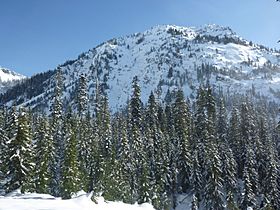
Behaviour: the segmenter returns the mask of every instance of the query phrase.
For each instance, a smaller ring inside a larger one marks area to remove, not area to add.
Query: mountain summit
[[[6,68],[4,68],[0,66],[0,93],[4,93],[6,90],[12,87],[17,84],[17,83],[25,78],[27,78],[26,77],[13,71]]]
[[[131,91],[131,81],[134,76],[138,76],[142,92],[142,98],[145,103],[151,91],[155,91],[158,97],[164,99],[175,89],[182,88],[187,96],[191,98],[195,97],[198,87],[202,84],[209,83],[215,91],[222,91],[228,95],[243,94],[254,91],[254,97],[263,97],[270,101],[280,102],[280,52],[252,42],[240,37],[228,27],[216,25],[207,25],[200,27],[183,27],[172,25],[159,25],[144,32],[109,40],[82,54],[75,60],[68,61],[59,66],[62,74],[64,87],[63,94],[65,104],[70,104],[75,98],[76,85],[81,74],[86,75],[89,89],[89,94],[93,100],[96,84],[100,84],[103,91],[108,94],[111,109],[116,110],[125,106]],[[11,89],[0,98],[1,102],[5,104],[14,101],[18,104],[26,105],[38,110],[48,110],[53,89],[55,70],[34,76]],[[30,88],[36,91],[27,93]]]

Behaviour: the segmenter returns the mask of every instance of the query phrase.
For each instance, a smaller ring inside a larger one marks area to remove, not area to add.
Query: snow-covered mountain
[[[20,74],[6,68],[4,68],[0,66],[0,93],[3,93],[8,89],[12,87],[17,84],[17,83],[25,78],[27,78],[26,77]]]
[[[80,55],[76,60],[68,61],[64,64],[59,66],[63,76],[64,89],[63,94],[64,102],[68,104],[75,99],[76,84],[81,74],[87,75],[90,97],[94,96],[96,79],[108,94],[111,108],[115,110],[124,106],[131,92],[131,81],[134,76],[138,76],[142,92],[142,98],[145,103],[151,91],[155,91],[159,97],[164,99],[168,91],[181,87],[187,96],[193,98],[199,85],[208,81],[214,89],[226,92],[230,94],[243,93],[253,90],[256,97],[263,96],[272,101],[280,102],[280,51],[273,50],[244,39],[239,36],[229,28],[216,25],[208,25],[201,27],[181,27],[172,25],[154,26],[145,32],[110,40]],[[9,104],[14,100],[21,104],[40,109],[47,109],[50,104],[54,83],[54,72],[48,72],[31,78],[24,83],[15,87],[6,93],[0,100]],[[36,87],[28,85],[31,79],[40,81]],[[30,88],[37,89],[30,94],[25,94]]]

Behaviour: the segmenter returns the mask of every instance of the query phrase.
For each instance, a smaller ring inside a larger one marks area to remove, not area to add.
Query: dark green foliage
[[[54,151],[54,155],[51,166],[51,171],[52,175],[51,182],[51,194],[56,195],[54,196],[59,196],[61,191],[60,189],[61,185],[60,178],[61,180],[61,172],[62,164],[64,149],[64,144],[62,136],[62,88],[63,84],[60,69],[58,69],[55,76],[56,76],[56,85],[55,85],[53,98],[51,110],[50,127],[51,132],[53,141]]]
[[[85,76],[81,76],[78,88],[77,105],[70,104],[66,113],[62,107],[62,95],[63,81],[58,69],[56,76],[51,112],[49,117],[35,113],[29,113],[22,109],[13,108],[8,113],[4,108],[0,113],[0,184],[0,194],[4,189],[8,192],[20,187],[23,192],[34,191],[41,193],[49,193],[67,199],[80,190],[93,191],[95,197],[101,194],[106,200],[123,201],[130,204],[149,202],[157,209],[176,209],[181,193],[186,193],[186,198],[194,197],[189,207],[194,210],[205,207],[210,210],[228,209],[233,210],[246,209],[250,206],[256,209],[279,209],[279,134],[275,128],[275,115],[265,109],[269,106],[250,101],[249,97],[235,99],[231,104],[230,112],[225,104],[229,104],[229,99],[224,99],[222,93],[216,95],[209,86],[199,88],[196,100],[187,103],[182,90],[172,92],[172,96],[167,104],[162,104],[152,91],[146,106],[141,103],[141,92],[137,76],[133,79],[131,96],[125,109],[121,112],[110,114],[109,101],[102,86],[97,85],[98,89],[94,102],[94,114],[89,109]],[[203,65],[203,75],[210,75],[215,70]],[[72,113],[70,106],[75,108]]]
[[[35,174],[37,174],[37,178],[36,176],[35,181],[36,191],[39,193],[50,193],[51,169],[52,160],[54,159],[54,153],[53,140],[50,133],[50,127],[48,121],[44,115],[43,117],[39,117],[37,121],[38,125],[37,124],[35,135],[34,133],[35,149]]]
[[[191,167],[190,148],[190,143],[189,145],[190,137],[190,118],[191,118],[188,105],[185,101],[184,95],[182,90],[178,90],[175,101],[173,105],[174,122],[175,132],[176,137],[178,142],[178,167],[180,171],[179,172],[179,180],[183,192],[186,192],[190,184],[190,179],[189,181]]]
[[[230,190],[227,195],[226,202],[227,200],[227,206],[226,206],[228,210],[239,210],[239,208],[238,208],[234,198],[234,195]]]
[[[22,109],[18,114],[14,107],[10,114],[10,119],[8,119],[8,123],[6,128],[8,140],[7,145],[7,150],[5,153],[4,167],[5,177],[8,180],[4,187],[6,192],[10,192],[21,187],[21,191],[24,192],[33,191],[34,187],[32,178],[34,166],[34,154],[32,150],[31,143],[31,138],[32,138],[30,126],[30,121],[28,121],[28,117],[26,112]]]
[[[78,165],[78,154],[76,129],[77,127],[76,123],[77,121],[70,113],[65,120],[64,125],[64,135],[63,135],[65,139],[65,152],[62,167],[61,181],[62,183],[61,188],[61,192],[62,198],[67,199],[71,198],[71,195],[77,192],[81,189],[80,181],[80,175]]]
[[[131,180],[130,185],[133,197],[137,200],[137,198],[140,194],[144,194],[144,192],[139,193],[137,190],[141,188],[137,185],[140,183],[140,175],[141,175],[143,171],[143,167],[142,167],[145,157],[143,149],[144,150],[142,130],[143,132],[142,125],[142,103],[140,98],[141,92],[140,87],[138,83],[139,82],[137,77],[134,77],[132,84],[133,92],[130,102],[129,107],[129,138],[131,149],[131,163],[132,167]]]
[[[78,109],[78,113],[80,117],[85,115],[88,109],[88,92],[87,81],[85,75],[82,74],[79,79],[78,90],[77,101]]]
[[[254,207],[256,204],[256,196],[253,191],[252,186],[252,185],[249,173],[246,164],[244,170],[243,174],[244,186],[242,202],[242,210],[247,210],[248,207]]]

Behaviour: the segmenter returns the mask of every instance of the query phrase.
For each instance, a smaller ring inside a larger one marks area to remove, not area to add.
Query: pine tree
[[[89,158],[89,169],[88,167],[89,174],[89,178],[88,183],[89,191],[93,191],[96,196],[99,192],[100,194],[101,184],[101,178],[104,171],[101,166],[101,162],[102,158],[101,153],[101,146],[99,132],[99,126],[96,118],[92,123],[91,127],[91,131],[89,136],[90,140],[90,144],[89,151],[90,149]]]
[[[40,116],[38,120],[38,126],[36,127],[36,131],[34,135],[35,147],[35,174],[37,174],[35,182],[36,190],[36,192],[41,193],[46,193],[44,194],[50,193],[50,192],[51,170],[50,172],[52,162],[51,162],[54,158],[54,154],[53,141],[51,137],[49,123],[45,116]]]
[[[219,151],[221,155],[221,160],[222,167],[221,165],[222,172],[223,184],[225,187],[227,191],[235,192],[237,188],[237,179],[236,181],[237,173],[237,164],[234,158],[232,150],[229,145],[227,134],[227,130],[228,126],[226,112],[223,99],[218,102],[219,108],[218,113],[217,132]]]
[[[210,150],[209,162],[207,163],[206,176],[205,197],[206,205],[208,209],[219,210],[224,209],[223,202],[223,200],[224,196],[222,191],[223,187],[222,183],[223,181],[221,177],[222,172],[221,171],[221,166],[219,158],[216,148],[212,145],[207,146],[211,148],[207,149]]]
[[[267,176],[268,168],[268,163],[270,162],[269,158],[270,156],[269,155],[275,151],[271,151],[270,149],[273,143],[272,142],[272,137],[269,133],[268,125],[267,121],[264,116],[261,116],[259,122],[259,140],[257,143],[256,157],[258,174],[259,174],[260,189],[265,192],[264,187],[266,186],[265,183],[265,177]],[[274,160],[275,157],[274,154],[272,154]]]
[[[79,117],[85,116],[87,112],[88,108],[88,90],[86,76],[83,74],[81,74],[79,79],[78,90],[77,100],[78,110]]]
[[[90,158],[92,139],[91,123],[90,121],[88,108],[89,102],[87,82],[86,76],[82,73],[79,78],[78,86],[77,91],[78,91],[76,100],[78,114],[76,131],[77,135],[78,149],[79,169],[81,174],[81,179],[83,188],[85,191],[89,191],[89,183],[90,183],[89,179],[90,167]]]
[[[169,187],[168,188],[168,194],[172,196],[171,200],[173,208],[177,207],[176,206],[177,200],[176,194],[178,193],[179,189],[178,182],[177,177],[178,179],[178,171],[177,167],[178,161],[178,141],[176,137],[174,125],[174,118],[173,114],[172,109],[168,104],[165,108],[165,112],[167,124],[166,130],[167,130],[165,137],[168,144],[167,145],[167,149],[168,157],[167,162],[168,160],[169,171],[167,179]]]
[[[229,191],[227,195],[226,202],[227,200],[227,209],[230,210],[239,210],[239,208],[237,206],[236,202],[235,202],[233,193],[230,191]]]
[[[229,122],[228,143],[230,148],[232,151],[235,161],[237,165],[237,173],[238,177],[241,177],[242,175],[242,163],[241,159],[242,155],[241,147],[240,126],[239,117],[237,107],[236,109],[235,106],[231,112],[231,117],[229,121]]]
[[[77,120],[69,113],[66,117],[64,124],[64,128],[65,148],[66,148],[63,161],[62,170],[61,182],[62,182],[61,188],[61,192],[62,198],[67,199],[71,198],[71,195],[79,191],[80,189],[80,181],[81,183],[78,165],[78,151],[77,147],[76,126],[76,122]]]
[[[57,69],[55,77],[55,84],[54,91],[53,100],[51,108],[50,129],[52,136],[54,148],[54,159],[52,160],[51,169],[52,176],[51,181],[51,194],[57,196],[59,196],[61,191],[60,189],[61,185],[61,172],[64,148],[64,144],[62,136],[62,87],[62,80],[61,69]]]
[[[7,146],[8,140],[7,133],[5,131],[5,122],[4,109],[0,109],[0,194],[2,190],[2,184],[4,181],[4,176],[6,172],[5,171],[5,155],[7,151]]]
[[[108,99],[106,95],[102,97],[100,108],[100,112],[101,122],[98,129],[99,130],[100,152],[100,157],[99,161],[101,174],[100,175],[100,180],[101,186],[100,184],[101,189],[99,190],[103,191],[104,195],[108,197],[112,197],[111,196],[110,194],[115,193],[109,190],[112,189],[112,188],[115,181],[112,180],[112,176],[113,172],[112,168],[115,161],[115,155],[116,151],[114,150],[113,143],[110,117]]]
[[[169,203],[168,199],[164,195],[166,194],[165,190],[168,184],[167,181],[169,175],[168,162],[167,142],[160,125],[159,116],[159,105],[156,100],[152,92],[149,97],[147,109],[146,114],[145,131],[144,142],[146,154],[146,160],[148,163],[148,169],[149,173],[145,179],[151,182],[145,185],[151,186],[152,190],[151,196],[153,205],[157,208],[161,208]]]
[[[192,198],[191,209],[192,210],[198,210],[199,208],[199,204],[198,199],[195,194],[194,194]]]
[[[192,156],[192,162],[191,179],[191,183],[193,191],[193,192],[198,200],[201,200],[202,188],[202,176],[201,167],[198,158],[198,154],[197,150],[194,150]]]
[[[218,142],[215,135],[216,135],[215,125],[216,119],[216,114],[215,101],[210,87],[206,88],[205,102],[206,100],[205,107],[206,111],[207,131],[208,135],[206,141],[206,155],[205,164],[206,162],[205,168],[206,180],[205,193],[204,198],[205,196],[206,207],[209,209],[213,209],[217,210],[224,209],[224,205],[223,202],[224,196],[222,191],[223,187],[222,182],[223,184],[221,166],[221,161],[220,156],[218,150]]]
[[[264,152],[267,157],[265,160],[265,166],[266,172],[264,180],[262,184],[263,186],[263,190],[265,197],[269,204],[269,205],[275,209],[279,209],[280,207],[280,199],[279,184],[278,179],[279,181],[279,160],[276,149],[276,146],[270,135],[266,134],[263,135],[267,137],[266,138],[264,146],[265,148],[265,152]],[[264,124],[264,128],[267,128],[266,123],[265,121]]]
[[[76,130],[77,136],[78,149],[79,169],[81,176],[82,187],[85,192],[90,191],[90,180],[91,162],[95,161],[93,156],[94,150],[93,152],[94,147],[93,143],[95,138],[94,130],[92,121],[90,116],[90,112],[83,118],[78,118],[77,121],[77,126]]]
[[[99,135],[101,139],[102,151],[102,156],[105,158],[111,158],[116,154],[112,154],[113,150],[112,133],[111,126],[111,122],[109,110],[109,105],[108,98],[105,94],[102,98],[101,105],[101,110],[100,116],[101,114],[101,119],[102,123],[98,124],[100,125],[99,131]]]
[[[149,169],[146,161],[143,161],[144,165],[143,163],[141,170],[141,175],[139,175],[139,187],[138,191],[139,191],[138,197],[139,195],[138,202],[139,204],[146,203],[151,203],[152,193],[150,182],[149,177],[150,179],[149,173]]]
[[[142,125],[142,103],[140,98],[141,92],[138,82],[139,82],[137,77],[134,77],[132,83],[133,93],[130,101],[129,110],[129,140],[131,145],[132,159],[132,166],[133,168],[131,180],[131,193],[136,200],[139,194],[143,194],[143,192],[138,192],[140,189],[139,185],[140,181],[140,177],[142,173],[143,168],[142,167],[144,160],[143,142],[142,133],[143,132]]]
[[[27,113],[22,109],[18,116],[16,112],[15,108],[13,108],[7,125],[8,139],[6,157],[5,164],[7,173],[5,177],[8,181],[5,185],[6,192],[10,192],[16,189],[21,188],[22,192],[34,191],[33,181],[32,178],[34,166],[34,154],[32,150],[31,142],[32,136],[30,132],[30,123],[28,120]]]
[[[250,180],[250,184],[251,182],[253,192],[257,195],[259,191],[259,179],[257,171],[256,156],[255,150],[256,146],[255,147],[258,137],[258,136],[256,132],[255,122],[247,104],[242,104],[241,111],[241,140],[242,138],[241,146],[242,154],[241,165],[243,165],[243,172],[244,170],[245,165],[247,165],[247,170]]]
[[[184,94],[182,90],[178,90],[175,101],[173,106],[174,106],[173,110],[174,116],[174,125],[176,134],[176,138],[177,138],[179,143],[178,166],[179,170],[180,168],[179,175],[179,181],[181,185],[183,193],[184,191],[185,193],[190,184],[190,180],[189,179],[191,167],[190,148],[190,143],[189,145],[190,137],[190,114],[188,106],[184,98]]]
[[[132,171],[133,171],[131,165],[131,155],[130,148],[128,140],[127,131],[127,122],[125,118],[124,117],[120,117],[119,119],[118,117],[118,127],[117,129],[119,142],[120,146],[119,151],[119,162],[118,160],[119,165],[118,165],[120,170],[119,174],[120,178],[119,183],[121,200],[127,203],[133,203],[133,195],[131,194],[130,185],[131,180],[130,179]]]
[[[206,111],[205,107],[206,103],[205,95],[205,91],[201,86],[198,91],[196,103],[195,117],[194,124],[195,129],[194,130],[194,134],[193,136],[195,144],[193,146],[194,150],[196,150],[198,154],[198,158],[199,164],[202,168],[201,169],[201,173],[203,174],[205,173],[206,157],[206,145],[208,137],[208,133],[206,117]],[[204,187],[206,181],[202,179],[202,187]]]
[[[245,165],[243,174],[244,186],[244,192],[241,194],[243,195],[242,202],[242,210],[247,210],[248,207],[254,207],[256,204],[256,200],[255,195],[253,191],[252,186],[250,179],[249,173],[246,165]]]

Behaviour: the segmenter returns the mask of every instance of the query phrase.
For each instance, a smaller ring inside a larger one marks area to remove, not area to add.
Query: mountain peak
[[[208,24],[197,28],[197,32],[201,33],[202,34],[216,36],[236,36],[236,33],[229,27],[219,25],[215,24]]]
[[[187,27],[172,25],[159,25],[143,32],[109,40],[82,54],[75,60],[67,62],[60,66],[63,76],[64,90],[63,97],[67,103],[74,100],[75,93],[71,92],[75,90],[75,86],[81,74],[87,75],[88,79],[89,93],[93,95],[97,83],[102,85],[101,90],[106,92],[110,100],[110,106],[112,110],[117,110],[125,105],[131,90],[131,82],[134,76],[138,76],[142,90],[142,99],[145,103],[151,91],[155,91],[159,98],[165,99],[168,93],[179,87],[182,88],[188,97],[195,97],[197,88],[207,80],[214,88],[232,93],[246,93],[254,85],[254,91],[272,100],[280,102],[280,96],[276,96],[280,90],[280,52],[269,49],[260,45],[256,45],[241,38],[230,28],[214,24],[197,27]],[[34,92],[19,86],[2,97],[2,103],[19,100],[18,104],[28,105],[32,104],[33,108],[47,110],[53,89],[54,79],[52,72],[44,75],[37,75],[37,78],[33,77],[32,86],[38,81],[38,85],[32,88],[39,90]],[[90,96],[92,101],[95,96]]]
[[[4,68],[0,66],[0,81],[3,82],[7,82],[11,81],[20,80],[26,78],[25,76],[15,72],[16,71],[9,70],[11,69]]]
[[[147,37],[152,37],[152,39],[164,39],[170,37],[179,36],[183,36],[185,40],[186,39],[189,40],[193,40],[198,37],[213,37],[221,39],[226,38],[230,38],[233,40],[239,40],[244,42],[245,43],[250,43],[245,40],[237,35],[230,27],[223,26],[215,24],[208,24],[203,26],[193,27],[194,26],[189,27],[173,25],[158,25],[151,28],[142,33],[137,33],[132,36]]]

